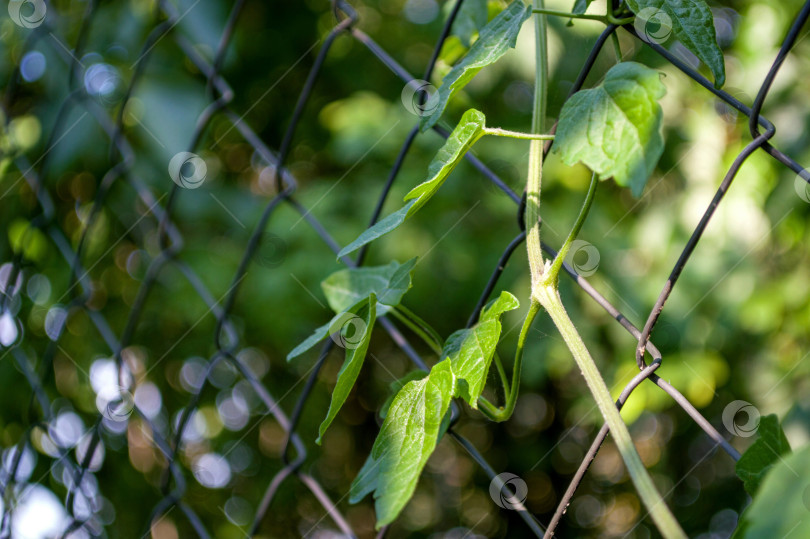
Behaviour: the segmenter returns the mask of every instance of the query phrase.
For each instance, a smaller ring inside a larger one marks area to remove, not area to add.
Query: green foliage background
[[[722,408],[740,398],[782,418],[792,448],[810,440],[808,216],[810,196],[795,189],[795,174],[759,151],[746,162],[676,288],[652,337],[665,356],[658,373],[683,392],[722,433]],[[597,246],[601,261],[590,281],[634,323],[640,326],[731,161],[750,139],[746,119],[727,110],[711,94],[621,31],[623,55],[664,72],[665,153],[640,200],[610,182],[602,183],[580,238]],[[342,35],[329,55],[295,139],[288,166],[299,181],[298,198],[344,246],[364,229],[402,141],[418,119],[401,103],[402,84],[360,44]],[[464,162],[420,214],[371,247],[368,264],[421,257],[404,303],[445,335],[463,327],[504,247],[518,232],[514,204]],[[528,341],[518,410],[508,423],[493,425],[465,407],[458,427],[498,471],[516,472],[528,483],[528,508],[546,523],[602,421],[561,339],[547,317],[540,316]],[[259,251],[279,264],[252,264],[233,310],[243,351],[289,415],[317,352],[313,351],[288,365],[284,356],[330,316],[318,283],[341,265],[301,217],[283,204],[266,229],[283,240],[284,249]],[[0,17],[0,82],[4,87],[26,51],[42,52],[48,65],[40,80],[23,83],[8,107],[1,148],[35,161],[48,150],[44,184],[56,203],[55,223],[75,246],[102,177],[109,168],[107,137],[81,106],[70,109],[65,126],[77,125],[50,150],[47,139],[66,94],[67,65],[50,35],[28,45],[29,32]],[[209,165],[204,187],[180,193],[173,217],[185,240],[179,259],[193,268],[218,299],[227,292],[253,227],[274,192],[269,172],[224,116],[217,116],[195,149]],[[236,95],[232,105],[271,148],[277,148],[320,41],[334,22],[327,1],[246,3],[222,68]],[[730,459],[662,392],[647,383],[636,391],[623,412],[642,456],[689,536],[728,537],[747,498]],[[203,392],[199,422],[205,435],[181,452],[189,487],[185,498],[216,537],[242,537],[266,486],[281,466],[282,429],[243,388],[253,406],[246,427],[233,431],[222,427],[217,402],[240,378],[224,368]],[[390,383],[414,367],[378,326],[358,385],[325,436],[322,449],[313,444],[343,355],[332,352],[308,402],[299,431],[310,451],[303,469],[318,479],[361,537],[373,537],[374,516],[370,499],[351,507],[345,496],[378,431],[377,411],[387,398]],[[126,133],[138,152],[135,169],[159,200],[173,187],[165,168],[172,155],[186,149],[198,115],[207,104],[205,81],[169,35],[159,41],[125,112]],[[127,356],[140,366],[137,377],[160,388],[162,424],[170,425],[191,396],[181,382],[184,363],[213,355],[214,318],[177,268],[169,264],[151,293]],[[487,477],[452,439],[443,439],[429,462],[413,499],[389,534],[395,537],[521,537],[529,534],[515,513],[498,508],[489,498]],[[95,287],[88,309],[102,313],[120,336],[147,266],[159,252],[156,223],[125,180],[113,186],[83,259]],[[22,234],[41,209],[15,164],[5,159],[0,185],[0,264],[10,261],[16,248],[26,254],[25,284],[38,274],[48,279],[50,294],[26,286],[17,316],[24,328],[23,348],[36,366],[47,345],[44,317],[53,305],[65,302],[70,268],[46,233]],[[735,1],[714,3],[730,93],[750,105],[801,2],[791,2]],[[106,457],[97,475],[100,490],[114,509],[107,536],[134,537],[147,532],[164,464],[133,417],[126,436],[105,434]],[[653,536],[657,533],[644,516],[617,452],[607,441],[558,529],[561,537]],[[531,25],[526,24],[514,49],[450,101],[447,127],[472,105],[486,113],[488,125],[526,132],[530,122],[534,58]],[[84,309],[72,310],[46,387],[57,411],[74,410],[89,428],[96,416],[94,396],[87,374],[94,361],[111,356]],[[101,3],[83,61],[111,64],[120,74],[117,98],[101,105],[115,112],[145,37],[155,24],[152,2]],[[810,163],[810,44],[805,31],[775,83],[763,110],[778,128],[774,144],[801,163]],[[451,3],[442,1],[438,17],[423,25],[402,18],[405,1],[355,1],[360,27],[417,76],[423,71]],[[567,280],[562,298],[615,394],[636,372],[633,339]],[[544,168],[542,237],[554,247],[562,243],[586,189],[590,174],[583,166],[565,167],[553,153]],[[555,118],[602,24],[551,18],[550,120]],[[297,480],[286,481],[260,531],[266,537],[328,536],[333,524],[312,495]],[[10,449],[27,426],[30,389],[9,353],[0,348],[0,446]],[[210,60],[231,4],[218,0],[196,4],[175,29]],[[483,139],[473,151],[519,193],[525,183],[528,142]],[[397,209],[402,195],[426,178],[427,164],[443,140],[431,131],[417,138],[384,211]],[[190,471],[195,456],[210,451],[229,455],[235,472],[226,488],[210,490],[198,484]],[[81,3],[54,2],[55,38],[72,48],[86,7]],[[525,253],[519,249],[498,285],[523,300],[530,291]],[[176,509],[151,531],[157,537],[188,536],[192,529]],[[33,475],[62,498],[65,492],[47,456],[39,453]],[[511,356],[523,312],[504,316],[503,356]],[[461,41],[451,37],[437,69],[436,86],[463,49]],[[585,86],[594,86],[616,59],[606,46]],[[752,442],[729,434],[740,451]],[[409,335],[416,348],[430,358],[430,350]],[[561,0],[548,7],[571,9]]]

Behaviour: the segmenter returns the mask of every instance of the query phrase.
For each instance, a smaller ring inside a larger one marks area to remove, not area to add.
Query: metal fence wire
[[[313,212],[296,200],[296,176],[285,167],[298,129],[323,66],[338,35],[349,35],[405,84],[416,79],[362,29],[362,19],[347,1],[332,1],[335,24],[323,40],[296,103],[278,151],[271,149],[231,106],[235,92],[219,73],[245,2],[235,0],[210,62],[175,28],[184,15],[166,0],[157,1],[154,27],[146,39],[121,102],[125,103],[144,78],[156,43],[167,36],[205,78],[210,102],[199,116],[186,148],[192,153],[215,117],[224,116],[272,171],[277,193],[267,204],[253,228],[231,285],[220,299],[216,297],[193,267],[179,259],[184,240],[176,225],[178,201],[184,190],[175,184],[167,195],[157,197],[133,166],[139,156],[127,137],[122,105],[113,116],[81,82],[88,36],[103,15],[99,0],[89,0],[73,48],[62,46],[60,12],[51,4],[41,25],[31,29],[24,48],[30,51],[38,42],[52,48],[68,65],[67,96],[61,104],[55,124],[49,130],[44,152],[32,161],[24,155],[15,156],[12,164],[20,174],[1,196],[26,187],[35,198],[38,209],[1,278],[0,313],[13,312],[19,304],[24,273],[35,264],[24,255],[37,229],[57,248],[69,267],[67,292],[61,310],[49,313],[46,323],[48,345],[37,359],[23,337],[3,348],[2,358],[16,362],[18,382],[30,385],[32,398],[18,413],[25,426],[13,447],[6,451],[2,468],[3,509],[0,536],[13,536],[15,501],[33,481],[20,480],[27,450],[50,439],[49,453],[62,472],[67,493],[64,503],[71,522],[62,535],[72,537],[105,536],[110,532],[93,474],[98,473],[93,461],[106,428],[124,434],[128,413],[149,427],[149,443],[161,453],[164,467],[151,517],[136,533],[149,534],[167,513],[184,520],[201,538],[215,535],[187,497],[187,467],[182,461],[183,433],[198,407],[212,372],[224,362],[237,370],[285,432],[280,469],[269,482],[246,529],[248,536],[257,535],[264,525],[281,516],[272,511],[282,483],[296,481],[313,494],[326,513],[304,536],[335,526],[347,537],[356,536],[340,508],[346,504],[332,500],[322,485],[303,466],[310,448],[297,433],[300,419],[334,342],[328,339],[288,415],[239,353],[242,346],[231,316],[243,280],[267,231],[270,218],[283,204],[294,210],[335,254],[340,247]],[[151,290],[170,266],[176,269],[206,304],[216,323],[214,336],[217,352],[205,364],[203,378],[173,426],[157,425],[133,398],[133,376],[125,354],[143,317]],[[810,14],[809,0],[796,16],[751,106],[715,86],[689,65],[658,44],[641,41],[728,106],[748,117],[751,140],[734,160],[677,261],[642,329],[638,328],[568,264],[564,269],[577,286],[639,342],[635,354],[640,372],[626,386],[616,404],[621,407],[640,383],[654,384],[669,395],[715,444],[736,461],[740,455],[677,389],[655,373],[663,365],[661,354],[650,340],[651,332],[685,265],[744,161],[756,151],[764,152],[807,180],[803,167],[770,143],[776,126],[759,114],[773,82]],[[102,311],[92,307],[93,286],[85,260],[90,230],[104,207],[113,186],[123,182],[135,191],[141,220],[156,223],[159,254],[149,262],[120,335]],[[55,429],[54,359],[59,351],[70,357],[60,342],[70,313],[84,311],[113,356],[121,392],[107,398],[106,407],[82,441],[58,439],[65,429]],[[109,168],[101,180],[77,241],[64,231],[56,214],[55,194],[45,186],[52,149],[70,133],[69,116],[74,108],[93,118],[110,142]],[[549,522],[543,523],[522,506],[517,512],[532,534],[552,536],[609,430],[606,424],[598,432]],[[415,125],[404,141],[377,200],[369,223],[375,223],[419,130]],[[469,327],[495,287],[511,256],[524,240],[523,230],[507,245],[472,312]],[[516,204],[518,222],[522,223],[523,199],[475,156],[467,153],[465,159]],[[430,80],[441,50],[464,0],[455,0],[421,78]],[[604,44],[619,27],[609,24],[595,43],[569,93],[580,90]],[[393,323],[382,316],[378,322],[416,367],[426,368],[423,360]],[[7,84],[2,106],[7,125],[22,96],[19,66]],[[447,432],[492,479],[499,473],[453,425]],[[363,248],[355,259],[341,259],[349,267],[362,266],[367,252]],[[631,24],[620,29],[640,39]],[[441,127],[433,128],[445,138],[449,133]],[[549,256],[556,253],[550,246],[543,245]],[[130,535],[122,530],[112,535]]]

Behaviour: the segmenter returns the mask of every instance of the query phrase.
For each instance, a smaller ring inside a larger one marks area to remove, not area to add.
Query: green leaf
[[[449,426],[449,404],[453,397],[460,396],[476,408],[501,331],[500,317],[503,313],[519,306],[518,300],[509,292],[502,292],[500,297],[483,308],[480,321],[471,328],[456,332],[449,338],[442,355],[447,358],[434,366],[425,378],[423,371],[416,371],[393,383],[391,389],[399,388],[389,407],[386,401],[381,412],[384,422],[370,454],[351,487],[350,500],[353,504],[374,491],[378,528],[393,521],[411,498],[423,468],[440,438]]]
[[[364,464],[352,483],[350,489],[350,494],[349,503],[356,504],[366,496],[377,489],[380,467],[379,459],[373,458],[373,449],[380,440],[381,432],[375,441],[374,447],[372,449],[372,454],[369,454]]]
[[[500,323],[494,320],[490,320],[466,329],[458,330],[448,337],[442,355],[450,359],[454,372],[459,379],[455,396],[462,398],[473,408],[477,410],[477,401],[483,389],[487,374],[500,334]]]
[[[767,472],[751,504],[741,516],[738,527],[733,536],[737,539],[751,539],[793,537],[797,538],[810,537],[810,445],[799,451],[779,459]]]
[[[442,46],[438,59],[439,62],[451,65],[455,63],[467,52],[468,48],[462,42],[458,36],[450,35],[445,41]],[[423,110],[429,107],[431,105],[427,103],[423,106]]]
[[[385,314],[394,306],[400,303],[402,298],[412,285],[412,274],[418,258],[413,258],[402,264],[394,261],[385,266],[350,268],[337,271],[322,281],[321,286],[330,307],[336,312],[343,312],[371,294],[375,295],[379,304],[377,308],[377,314],[381,316]]]
[[[421,379],[428,375],[428,372],[420,369],[411,371],[404,376],[394,381],[389,384],[389,390],[390,394],[386,400],[382,405],[379,411],[380,418],[385,419],[386,416],[392,402],[397,393],[409,382]]]
[[[333,323],[341,314],[338,314],[328,323],[315,329],[311,335],[297,346],[287,355],[286,360],[289,361],[309,350],[325,338],[329,334],[329,330]]]
[[[457,331],[448,338],[441,355],[450,359],[453,371],[457,379],[456,396],[464,399],[473,409],[477,409],[478,399],[483,391],[489,369],[502,329],[500,317],[504,312],[518,308],[520,303],[511,293],[504,291],[499,298],[484,308],[479,322],[470,328]]]
[[[341,250],[338,255],[339,259],[355,251],[361,247],[397,228],[405,221],[411,208],[416,202],[415,200],[410,202],[399,210],[382,219],[366,230],[357,238]]]
[[[434,366],[426,378],[409,382],[398,392],[391,405],[369,457],[350,488],[350,503],[355,503],[369,493],[374,492],[377,528],[389,524],[396,518],[412,496],[422,470],[433,451],[440,436],[442,425],[454,391],[455,379],[449,361],[441,361]]]
[[[367,298],[364,297],[347,309],[338,313],[326,324],[317,328],[310,336],[292,350],[287,356],[288,361],[306,352],[328,336],[333,336],[334,339],[339,340],[347,338],[344,333],[351,319],[356,318],[355,312],[367,304]],[[355,339],[355,335],[350,335],[348,338]]]
[[[345,325],[347,316],[351,316],[366,304],[366,300],[371,294],[376,297],[375,315],[384,315],[394,306],[398,304],[412,284],[412,273],[418,258],[413,258],[402,264],[393,261],[386,266],[350,268],[337,271],[322,281],[321,285],[329,305],[337,314],[326,324],[318,328],[306,339],[288,354],[287,361],[302,354],[330,335],[334,334]]]
[[[612,177],[620,186],[629,186],[636,197],[640,196],[664,149],[661,127],[662,112],[658,101],[665,93],[665,88],[661,81],[659,72],[634,62],[625,62],[616,65],[609,70],[602,84],[595,88],[578,91],[563,105],[553,148],[568,166],[581,161],[599,175],[602,180]]]
[[[594,0],[576,0],[572,9],[572,13],[577,14],[584,14],[589,6]]]
[[[776,415],[772,414],[761,418],[757,432],[758,438],[747,450],[737,462],[735,468],[737,475],[743,480],[745,489],[752,496],[756,493],[763,478],[771,467],[776,464],[781,456],[790,453],[790,445],[780,425]]]
[[[330,406],[326,417],[319,427],[319,435],[316,442],[320,446],[323,435],[345,402],[358,376],[367,352],[376,316],[377,297],[372,292],[365,302],[360,302],[346,312],[350,316],[344,318],[342,326],[348,330],[348,326],[352,326],[354,333],[350,335],[345,335],[341,342],[345,343],[345,360],[337,376],[337,381],[333,391]]]
[[[404,197],[405,201],[416,199],[415,203],[408,211],[408,218],[412,215],[426,203],[442,185],[450,173],[455,168],[472,145],[484,134],[485,124],[485,115],[477,110],[471,109],[465,112],[458,124],[454,129],[443,146],[438,151],[428,168],[429,179],[414,188]]]
[[[403,208],[381,220],[365,231],[356,239],[340,251],[338,258],[348,255],[366,244],[396,228],[417,211],[430,199],[441,186],[469,149],[484,133],[485,125],[485,118],[484,114],[474,109],[469,109],[462,117],[460,121],[431,162],[428,168],[428,175],[429,179],[412,189],[405,197],[406,204]]]
[[[471,38],[476,34],[487,24],[488,18],[488,0],[465,0],[462,5],[453,23],[451,32],[460,39],[461,43],[466,47],[470,47]]]
[[[519,308],[520,304],[518,299],[509,292],[503,291],[499,297],[485,306],[482,310],[480,318],[480,321],[493,320],[491,319],[498,320],[503,313]]]
[[[671,22],[672,31],[685,47],[693,53],[709,67],[715,79],[715,88],[721,88],[725,81],[725,71],[723,54],[717,42],[712,12],[704,0],[627,0],[627,5],[637,16],[645,9],[649,9],[648,13],[657,14],[653,17],[647,15],[647,20],[658,25],[663,21]],[[657,11],[662,11],[669,21],[662,17]]]
[[[437,123],[447,105],[450,98],[467,84],[483,68],[495,62],[506,53],[509,48],[514,48],[521,25],[531,15],[531,7],[526,5],[520,0],[514,0],[508,7],[499,14],[480,31],[478,40],[474,43],[465,57],[448,72],[437,92],[436,102],[431,113],[420,118],[420,128],[423,132],[430,128]]]

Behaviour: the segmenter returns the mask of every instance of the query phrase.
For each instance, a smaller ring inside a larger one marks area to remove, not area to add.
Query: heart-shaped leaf
[[[623,62],[611,68],[599,86],[577,92],[563,105],[553,147],[561,156],[563,162],[569,165],[581,161],[594,171],[602,180],[612,177],[620,186],[629,186],[636,197],[640,196],[664,149],[661,127],[662,113],[658,100],[665,94],[665,88],[661,81],[659,72],[634,62]]]

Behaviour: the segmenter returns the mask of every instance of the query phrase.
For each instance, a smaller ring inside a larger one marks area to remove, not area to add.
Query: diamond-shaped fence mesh
[[[252,305],[251,267],[273,272],[292,245],[273,232],[272,218],[287,209],[311,230],[301,250],[341,250],[331,231],[318,219],[318,207],[299,203],[297,173],[287,165],[296,135],[307,116],[320,74],[338,39],[349,37],[368,51],[366,70],[388,71],[407,85],[417,78],[364,31],[363,17],[346,1],[333,2],[332,29],[298,61],[310,64],[277,149],[246,121],[254,95],[243,110],[233,106],[237,92],[220,73],[238,24],[250,24],[249,3],[234,1],[214,48],[200,46],[178,25],[196,9],[197,1],[179,8],[164,0],[154,5],[153,25],[133,59],[126,85],[102,55],[119,55],[109,5],[96,1],[47,4],[47,16],[36,18],[44,3],[31,0],[17,26],[28,26],[24,47],[13,55],[26,58],[4,83],[3,112],[6,127],[38,105],[24,85],[44,56],[25,54],[47,48],[62,65],[48,66],[49,74],[64,71],[62,81],[49,80],[63,94],[54,123],[43,128],[45,142],[39,155],[3,147],[5,176],[0,186],[1,212],[21,218],[10,225],[0,277],[0,327],[3,386],[14,388],[15,408],[4,409],[1,537],[16,536],[24,511],[35,509],[44,535],[134,537],[220,536],[220,522],[231,521],[247,536],[354,536],[371,532],[353,530],[346,496],[306,464],[310,453],[321,450],[298,430],[335,342],[327,339],[316,361],[304,371],[280,373],[244,334],[244,317],[295,318],[296,308],[282,305]],[[776,127],[760,113],[775,78],[810,14],[808,1],[795,18],[751,104],[715,87],[682,56],[637,35],[633,25],[608,25],[596,41],[568,95],[582,88],[604,46],[618,30],[629,33],[727,106],[727,111],[750,118],[748,140],[730,166],[679,257],[641,330],[568,263],[564,269],[580,291],[637,341],[638,374],[627,384],[616,403],[621,407],[640,384],[655,385],[677,404],[732,461],[740,454],[666,377],[666,362],[649,337],[680,275],[743,163],[754,153],[765,153],[807,181],[801,166],[770,143]],[[222,141],[235,139],[250,152],[264,192],[244,188],[225,202],[210,195],[236,222],[238,250],[212,242],[209,254],[186,251],[183,229],[202,216],[188,198],[206,177],[205,154]],[[139,163],[147,151],[143,131],[160,146],[163,139],[138,121],[138,90],[156,91],[150,80],[175,76],[161,58],[170,49],[205,87],[179,99],[175,106],[202,105],[193,132],[185,134],[184,148],[169,148],[176,185]],[[510,520],[509,536],[540,535],[555,530],[608,434],[607,424],[599,430],[549,520],[537,518],[521,503],[514,512],[499,511],[500,518],[523,519],[522,528]],[[72,163],[80,171],[84,162],[107,162],[105,174],[96,180],[78,173],[69,182],[52,176],[50,163],[62,146],[81,150]],[[376,222],[419,132],[416,124],[408,133],[377,196],[369,223]],[[516,228],[472,309],[470,326],[525,237]],[[161,351],[149,354],[140,345],[172,323],[164,313],[188,308],[188,325],[170,328],[177,337]],[[447,435],[492,479],[501,472],[454,423]],[[521,223],[522,197],[472,153],[465,160],[514,205]],[[463,0],[454,0],[421,78],[430,80]],[[414,366],[425,368],[425,361],[393,322],[382,316],[380,326]],[[119,291],[115,319],[107,314],[106,270],[129,273],[132,282]],[[104,485],[141,481],[150,486],[153,500],[127,500],[128,492],[103,492]],[[226,487],[238,495],[213,512],[205,490]],[[231,479],[241,473],[252,486],[262,481],[263,496],[247,500]],[[202,449],[222,426],[235,432],[235,440],[213,452]],[[258,219],[246,221],[237,201],[241,196],[264,203]],[[259,456],[250,444],[272,447],[272,472],[257,473]],[[199,305],[181,305],[163,295],[174,287],[199,298]],[[94,357],[77,357],[72,345],[85,339],[99,342]],[[160,393],[149,375],[172,378],[175,394]],[[365,263],[366,249],[342,262],[351,268]],[[113,466],[103,464],[105,451],[128,455]],[[301,496],[308,516],[279,496]],[[239,253],[235,272],[215,258]],[[147,516],[127,509],[135,503],[153,507]],[[270,390],[272,376],[285,381],[286,391]],[[42,329],[38,332],[24,328],[24,313]],[[64,200],[75,200],[75,212],[64,214]],[[207,357],[211,341],[201,344],[203,331],[212,337],[214,352]],[[352,186],[336,182],[323,196]],[[195,359],[174,362],[175,350]],[[100,410],[92,423],[84,424],[93,409]],[[61,501],[42,485],[64,493]],[[46,246],[59,256],[42,258]],[[447,138],[448,130],[437,126],[434,131]],[[308,326],[308,320],[279,322]],[[463,413],[453,408],[455,423]]]

